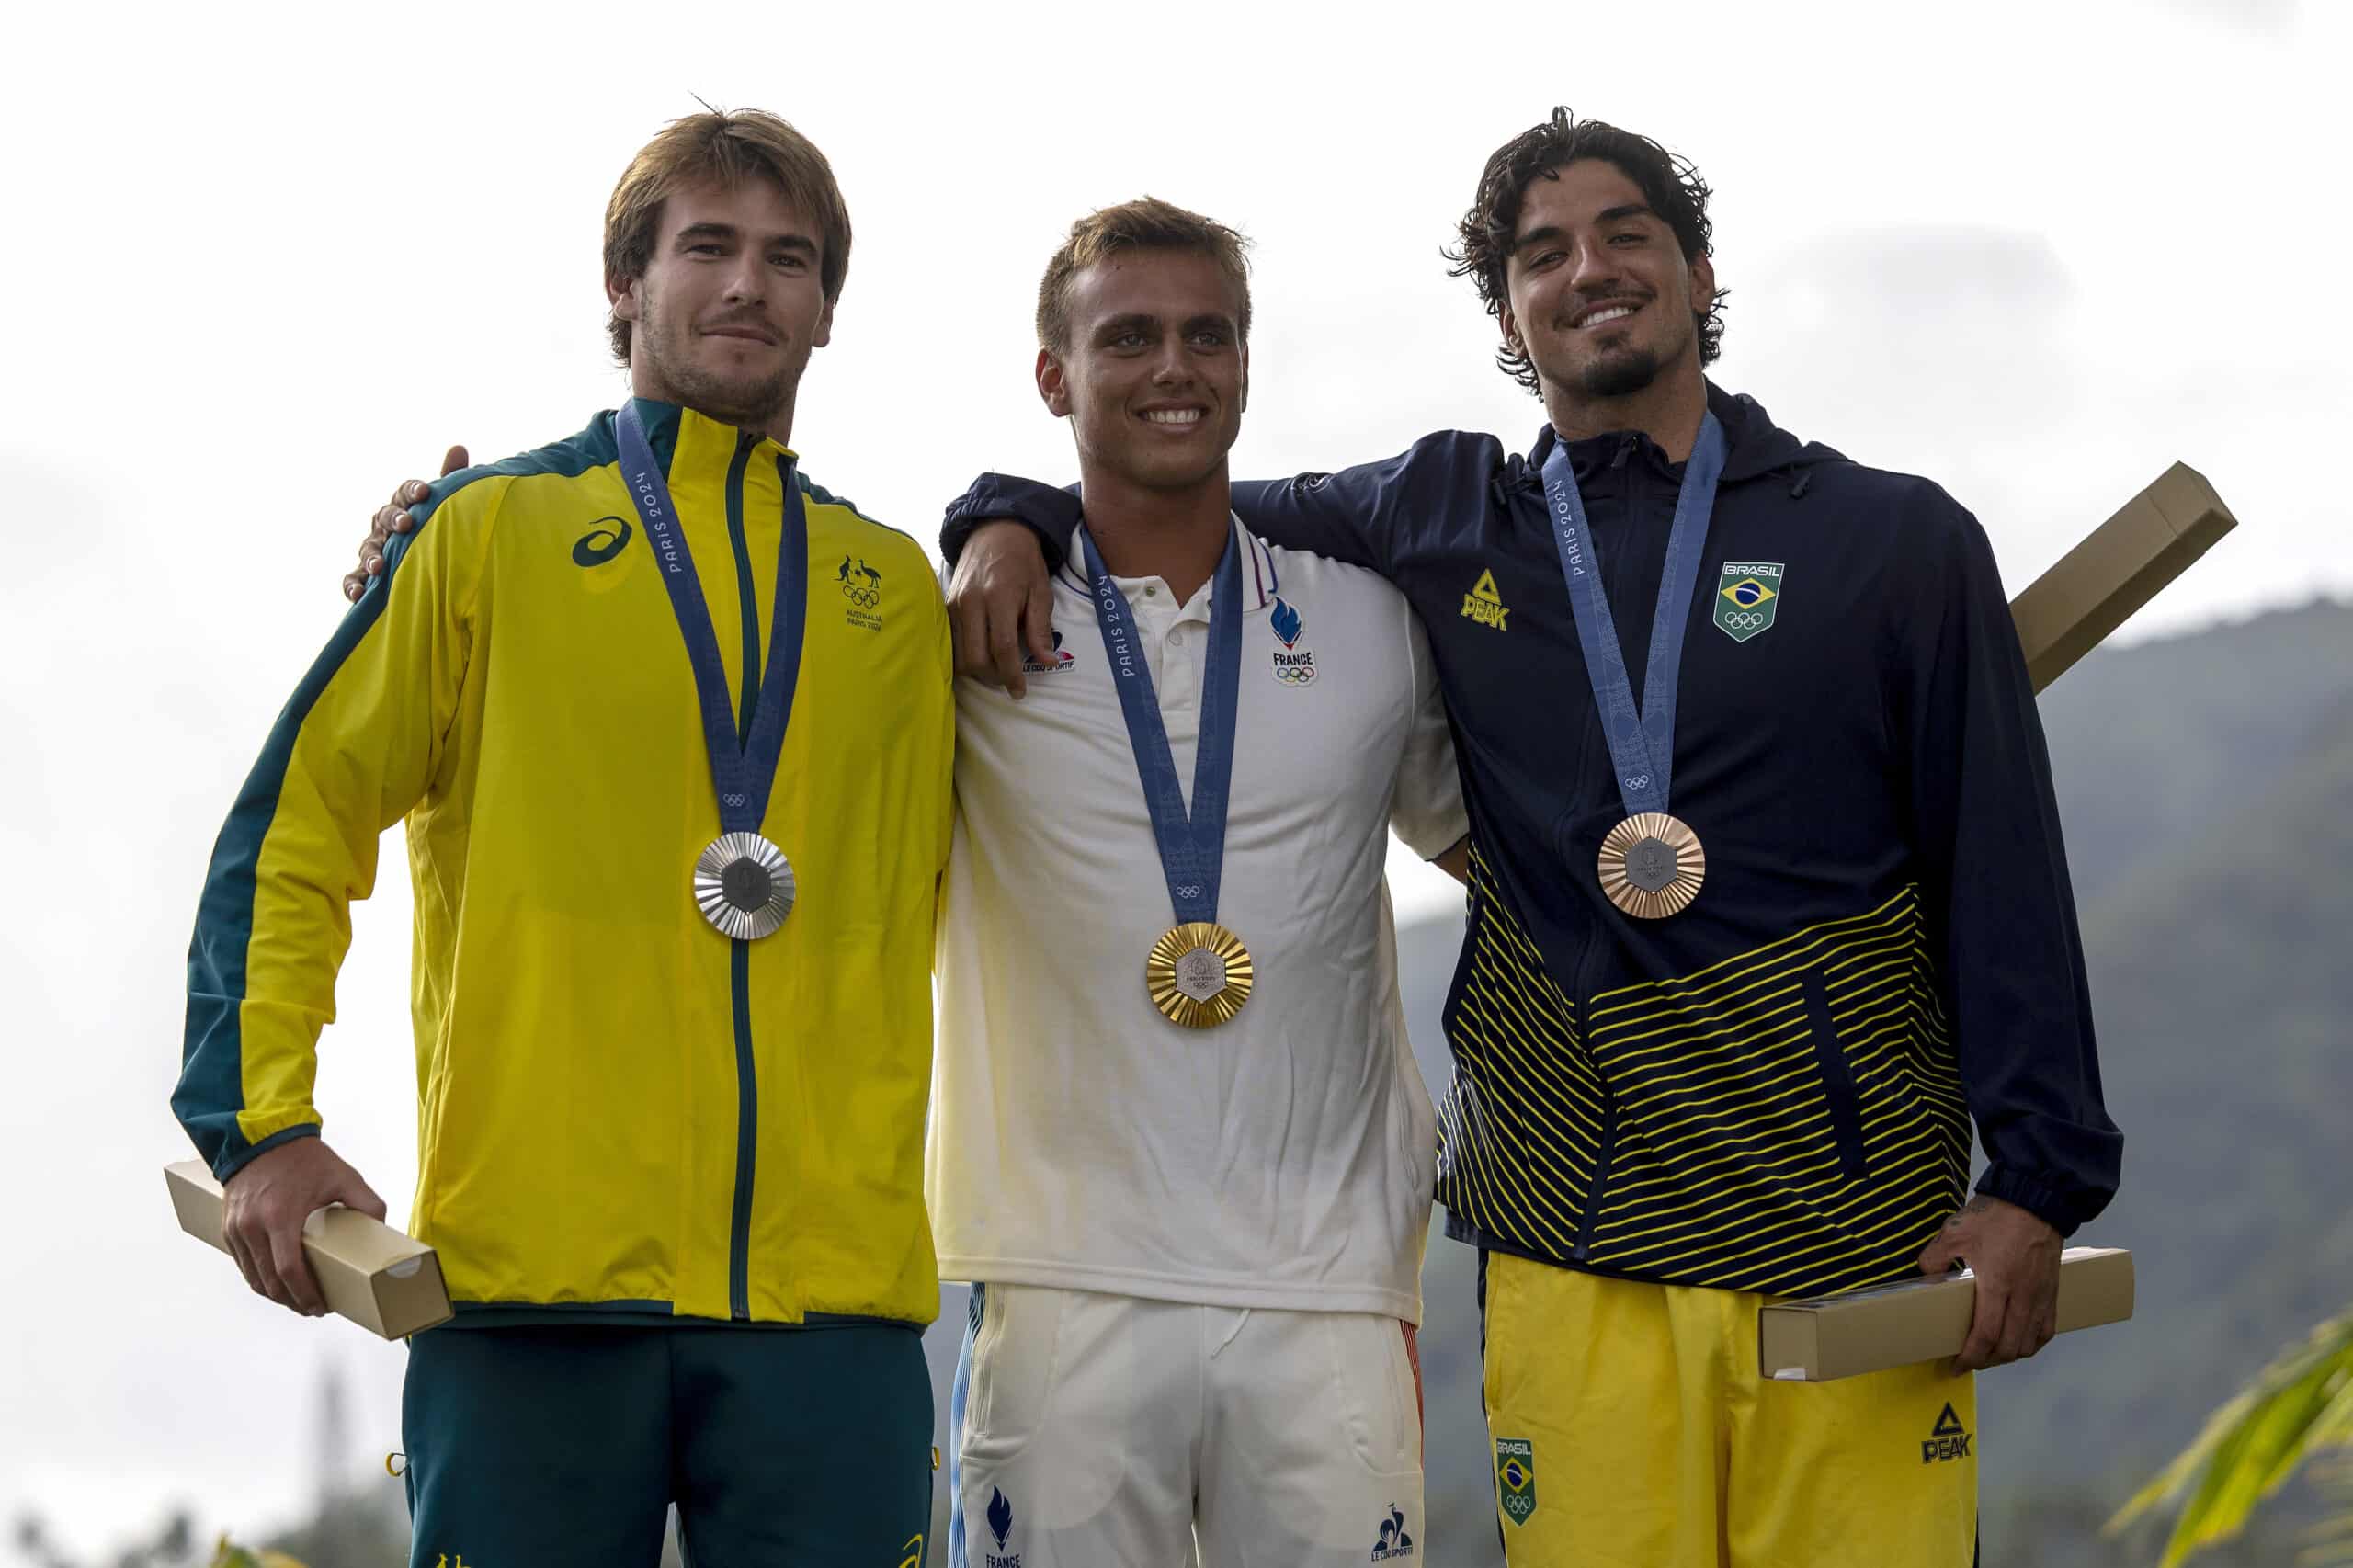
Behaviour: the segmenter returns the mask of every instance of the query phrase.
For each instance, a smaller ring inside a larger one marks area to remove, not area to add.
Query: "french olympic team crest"
[[[1279,682],[1296,687],[1310,685],[1317,676],[1313,651],[1298,648],[1303,634],[1303,622],[1298,610],[1279,596],[1274,600],[1269,624],[1281,646],[1272,652],[1272,673]]]

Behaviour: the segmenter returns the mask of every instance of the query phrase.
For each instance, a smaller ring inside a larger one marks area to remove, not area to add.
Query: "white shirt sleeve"
[[[1467,836],[1469,825],[1447,713],[1426,631],[1418,617],[1400,596],[1399,606],[1404,621],[1413,674],[1413,710],[1406,742],[1401,757],[1392,802],[1391,822],[1395,835],[1427,861],[1443,854]]]

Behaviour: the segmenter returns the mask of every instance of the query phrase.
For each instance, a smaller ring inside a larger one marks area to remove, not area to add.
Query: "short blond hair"
[[[1197,213],[1149,196],[1097,210],[1078,220],[1049,264],[1040,285],[1035,324],[1040,347],[1056,354],[1068,353],[1072,327],[1067,299],[1070,283],[1080,273],[1125,249],[1191,251],[1210,256],[1235,284],[1242,297],[1237,328],[1245,343],[1251,320],[1246,249],[1249,243],[1239,232]]]
[[[635,155],[610,196],[604,222],[604,268],[609,284],[621,288],[643,275],[657,242],[664,203],[673,192],[711,179],[733,190],[747,178],[765,178],[779,187],[787,200],[818,224],[822,244],[818,272],[828,302],[838,299],[846,276],[851,243],[851,225],[839,187],[824,155],[785,120],[763,110],[705,112],[674,120]],[[608,323],[613,349],[619,362],[629,363],[631,324],[616,318]]]

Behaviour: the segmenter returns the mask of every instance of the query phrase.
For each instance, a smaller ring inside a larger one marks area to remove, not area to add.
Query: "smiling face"
[[[1506,267],[1508,304],[1500,318],[1505,339],[1527,355],[1545,386],[1578,401],[1624,398],[1648,388],[1664,376],[1700,377],[1699,336],[1694,301],[1712,301],[1715,284],[1710,260],[1687,261],[1670,227],[1649,205],[1637,185],[1612,162],[1588,158],[1570,163],[1552,178],[1537,177],[1527,186]]]
[[[634,326],[629,349],[632,389],[640,396],[681,403],[725,423],[785,437],[800,379],[813,349],[829,342],[832,311],[821,283],[822,232],[769,180],[750,176],[732,186],[710,180],[684,187],[665,199],[652,256],[638,278],[607,282],[615,315]]]
[[[1052,413],[1071,417],[1083,465],[1149,491],[1184,490],[1223,476],[1227,454],[1236,437],[1247,394],[1247,353],[1241,324],[1245,308],[1242,287],[1211,256],[1199,251],[1125,247],[1074,275],[1065,286],[1069,348],[1040,350],[1037,369],[1040,391]]]

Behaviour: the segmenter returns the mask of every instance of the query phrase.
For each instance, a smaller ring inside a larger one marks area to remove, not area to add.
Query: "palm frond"
[[[2110,1518],[2106,1530],[2112,1535],[2144,1516],[2179,1501],[2180,1508],[2159,1567],[2173,1568],[2199,1548],[2236,1535],[2258,1503],[2279,1488],[2307,1457],[2325,1449],[2353,1445],[2353,1311],[2321,1324],[2307,1340],[2280,1357],[2211,1416],[2195,1440]]]

